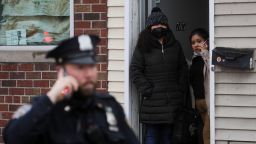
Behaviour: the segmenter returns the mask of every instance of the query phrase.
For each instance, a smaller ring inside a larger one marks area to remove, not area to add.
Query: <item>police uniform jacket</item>
[[[31,106],[25,106],[31,108],[23,108],[25,114],[17,117],[11,120],[10,121],[4,131],[4,141],[8,144],[138,144],[138,141],[131,129],[126,122],[124,113],[121,107],[113,97],[107,94],[96,94],[88,98],[79,98],[75,96],[68,100],[64,100],[54,105],[46,95],[36,97]]]

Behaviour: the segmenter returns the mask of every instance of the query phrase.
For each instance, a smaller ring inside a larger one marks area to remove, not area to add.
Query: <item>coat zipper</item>
[[[165,63],[165,59],[164,52],[164,48],[163,44],[161,44],[162,48],[163,59],[164,65]],[[169,97],[168,93],[166,93],[167,99],[167,104],[169,105],[170,98]],[[166,89],[167,91],[167,87],[166,85]],[[165,69],[165,68],[164,67],[164,69]],[[168,75],[167,76],[168,78]]]
[[[162,54],[164,54],[164,49],[163,44],[161,44],[162,48]]]

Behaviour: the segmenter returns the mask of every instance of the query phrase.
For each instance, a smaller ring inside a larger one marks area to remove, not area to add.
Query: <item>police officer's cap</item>
[[[48,52],[48,53],[46,56],[46,58],[53,58],[55,59],[57,64],[63,64],[67,63],[78,64],[96,64],[96,45],[99,43],[100,39],[98,36],[92,35],[79,35],[81,36],[76,36],[72,38],[65,40],[59,44],[56,48]]]

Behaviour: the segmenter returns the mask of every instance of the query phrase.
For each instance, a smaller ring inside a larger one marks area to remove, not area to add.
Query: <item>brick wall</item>
[[[31,98],[36,95],[42,94],[47,92],[52,85],[54,84],[56,77],[55,65],[53,63],[45,62],[36,63],[30,62],[22,63],[14,62],[10,63],[6,62],[0,62],[0,143],[3,143],[2,136],[2,132],[3,128],[8,121],[11,117],[13,113],[18,107],[24,103],[30,102]],[[107,0],[74,0],[74,16],[75,20],[74,24],[75,28],[75,35],[86,34],[95,34],[101,36],[101,42],[97,48],[97,58],[99,62],[97,66],[99,73],[99,77],[97,89],[100,92],[107,92],[107,58],[108,60],[107,51]]]

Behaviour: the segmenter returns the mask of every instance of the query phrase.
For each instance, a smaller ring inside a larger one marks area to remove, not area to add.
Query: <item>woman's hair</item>
[[[140,49],[140,50],[144,52],[149,53],[151,52],[152,48],[155,44],[154,40],[153,39],[153,35],[152,37],[150,28],[148,28],[144,29],[141,33],[140,31],[139,37],[137,41],[136,47]]]
[[[209,39],[209,35],[208,31],[204,30],[206,29],[200,28],[196,28],[198,29],[194,29],[191,33],[189,38],[190,44],[192,39],[192,38],[194,35],[198,35],[204,39],[204,40],[208,40]]]

